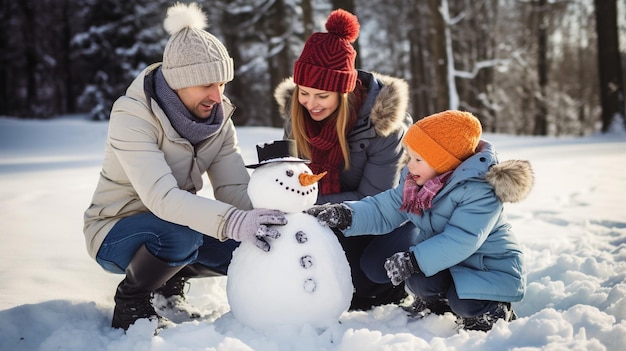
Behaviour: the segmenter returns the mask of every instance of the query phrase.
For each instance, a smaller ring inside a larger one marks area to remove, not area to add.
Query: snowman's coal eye
[[[294,171],[292,170],[288,170],[287,169],[286,174],[288,177],[292,177],[294,175]]]

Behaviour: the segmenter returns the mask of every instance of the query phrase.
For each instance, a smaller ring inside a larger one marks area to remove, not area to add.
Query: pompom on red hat
[[[322,90],[344,93],[353,91],[356,85],[357,75],[355,64],[356,52],[352,45],[359,35],[360,25],[356,16],[345,10],[339,9],[330,13],[325,26],[327,33],[319,32],[312,34],[307,40],[299,59],[295,62],[293,77],[295,84]]]
[[[428,116],[414,123],[408,130],[402,142],[423,158],[437,173],[441,174],[456,168],[466,159],[474,154],[482,133],[482,128],[479,120],[469,112],[454,110],[448,110]]]

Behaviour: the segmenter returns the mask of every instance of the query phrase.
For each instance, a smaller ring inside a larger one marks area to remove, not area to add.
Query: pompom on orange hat
[[[441,174],[456,168],[466,159],[474,154],[482,133],[482,128],[479,120],[469,112],[454,110],[447,110],[424,118],[413,124],[408,130],[403,139],[403,143],[423,158],[437,173]]]

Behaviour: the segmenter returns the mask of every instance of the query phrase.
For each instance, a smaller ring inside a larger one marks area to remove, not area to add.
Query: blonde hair
[[[304,107],[298,102],[299,86],[296,85],[292,95],[291,110],[291,119],[292,125],[290,137],[296,141],[298,151],[303,158],[311,159],[311,154],[310,141],[306,133],[305,118],[310,118]],[[339,93],[339,104],[336,113],[336,130],[344,161],[344,169],[347,170],[350,168],[350,151],[346,136],[348,132],[348,127],[350,118],[352,94],[348,93]]]

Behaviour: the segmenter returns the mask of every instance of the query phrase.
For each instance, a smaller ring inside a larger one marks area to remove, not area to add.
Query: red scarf
[[[317,122],[310,118],[305,118],[306,134],[310,141],[311,161],[308,165],[315,175],[326,171],[327,173],[318,183],[322,195],[332,194],[341,192],[340,175],[340,167],[343,160],[343,156],[336,129],[337,114],[322,121]],[[346,131],[347,134],[353,128],[356,123],[357,118],[356,114],[362,104],[363,88],[360,80],[357,80],[357,85],[354,91],[356,99],[354,104],[357,108],[350,108],[350,119]]]
[[[336,116],[320,122],[316,122],[309,118],[305,118],[306,124],[306,131],[310,141],[311,155],[311,162],[308,166],[315,175],[325,171],[328,173],[321,179],[318,184],[321,194],[331,194],[340,192],[339,173],[339,168],[343,158],[341,148],[339,144],[335,126]]]
[[[400,210],[415,214],[421,216],[424,210],[426,210],[432,207],[432,201],[436,194],[441,190],[452,173],[452,171],[449,171],[427,181],[423,186],[419,186],[411,174],[407,174],[404,184],[403,191],[402,203]]]

